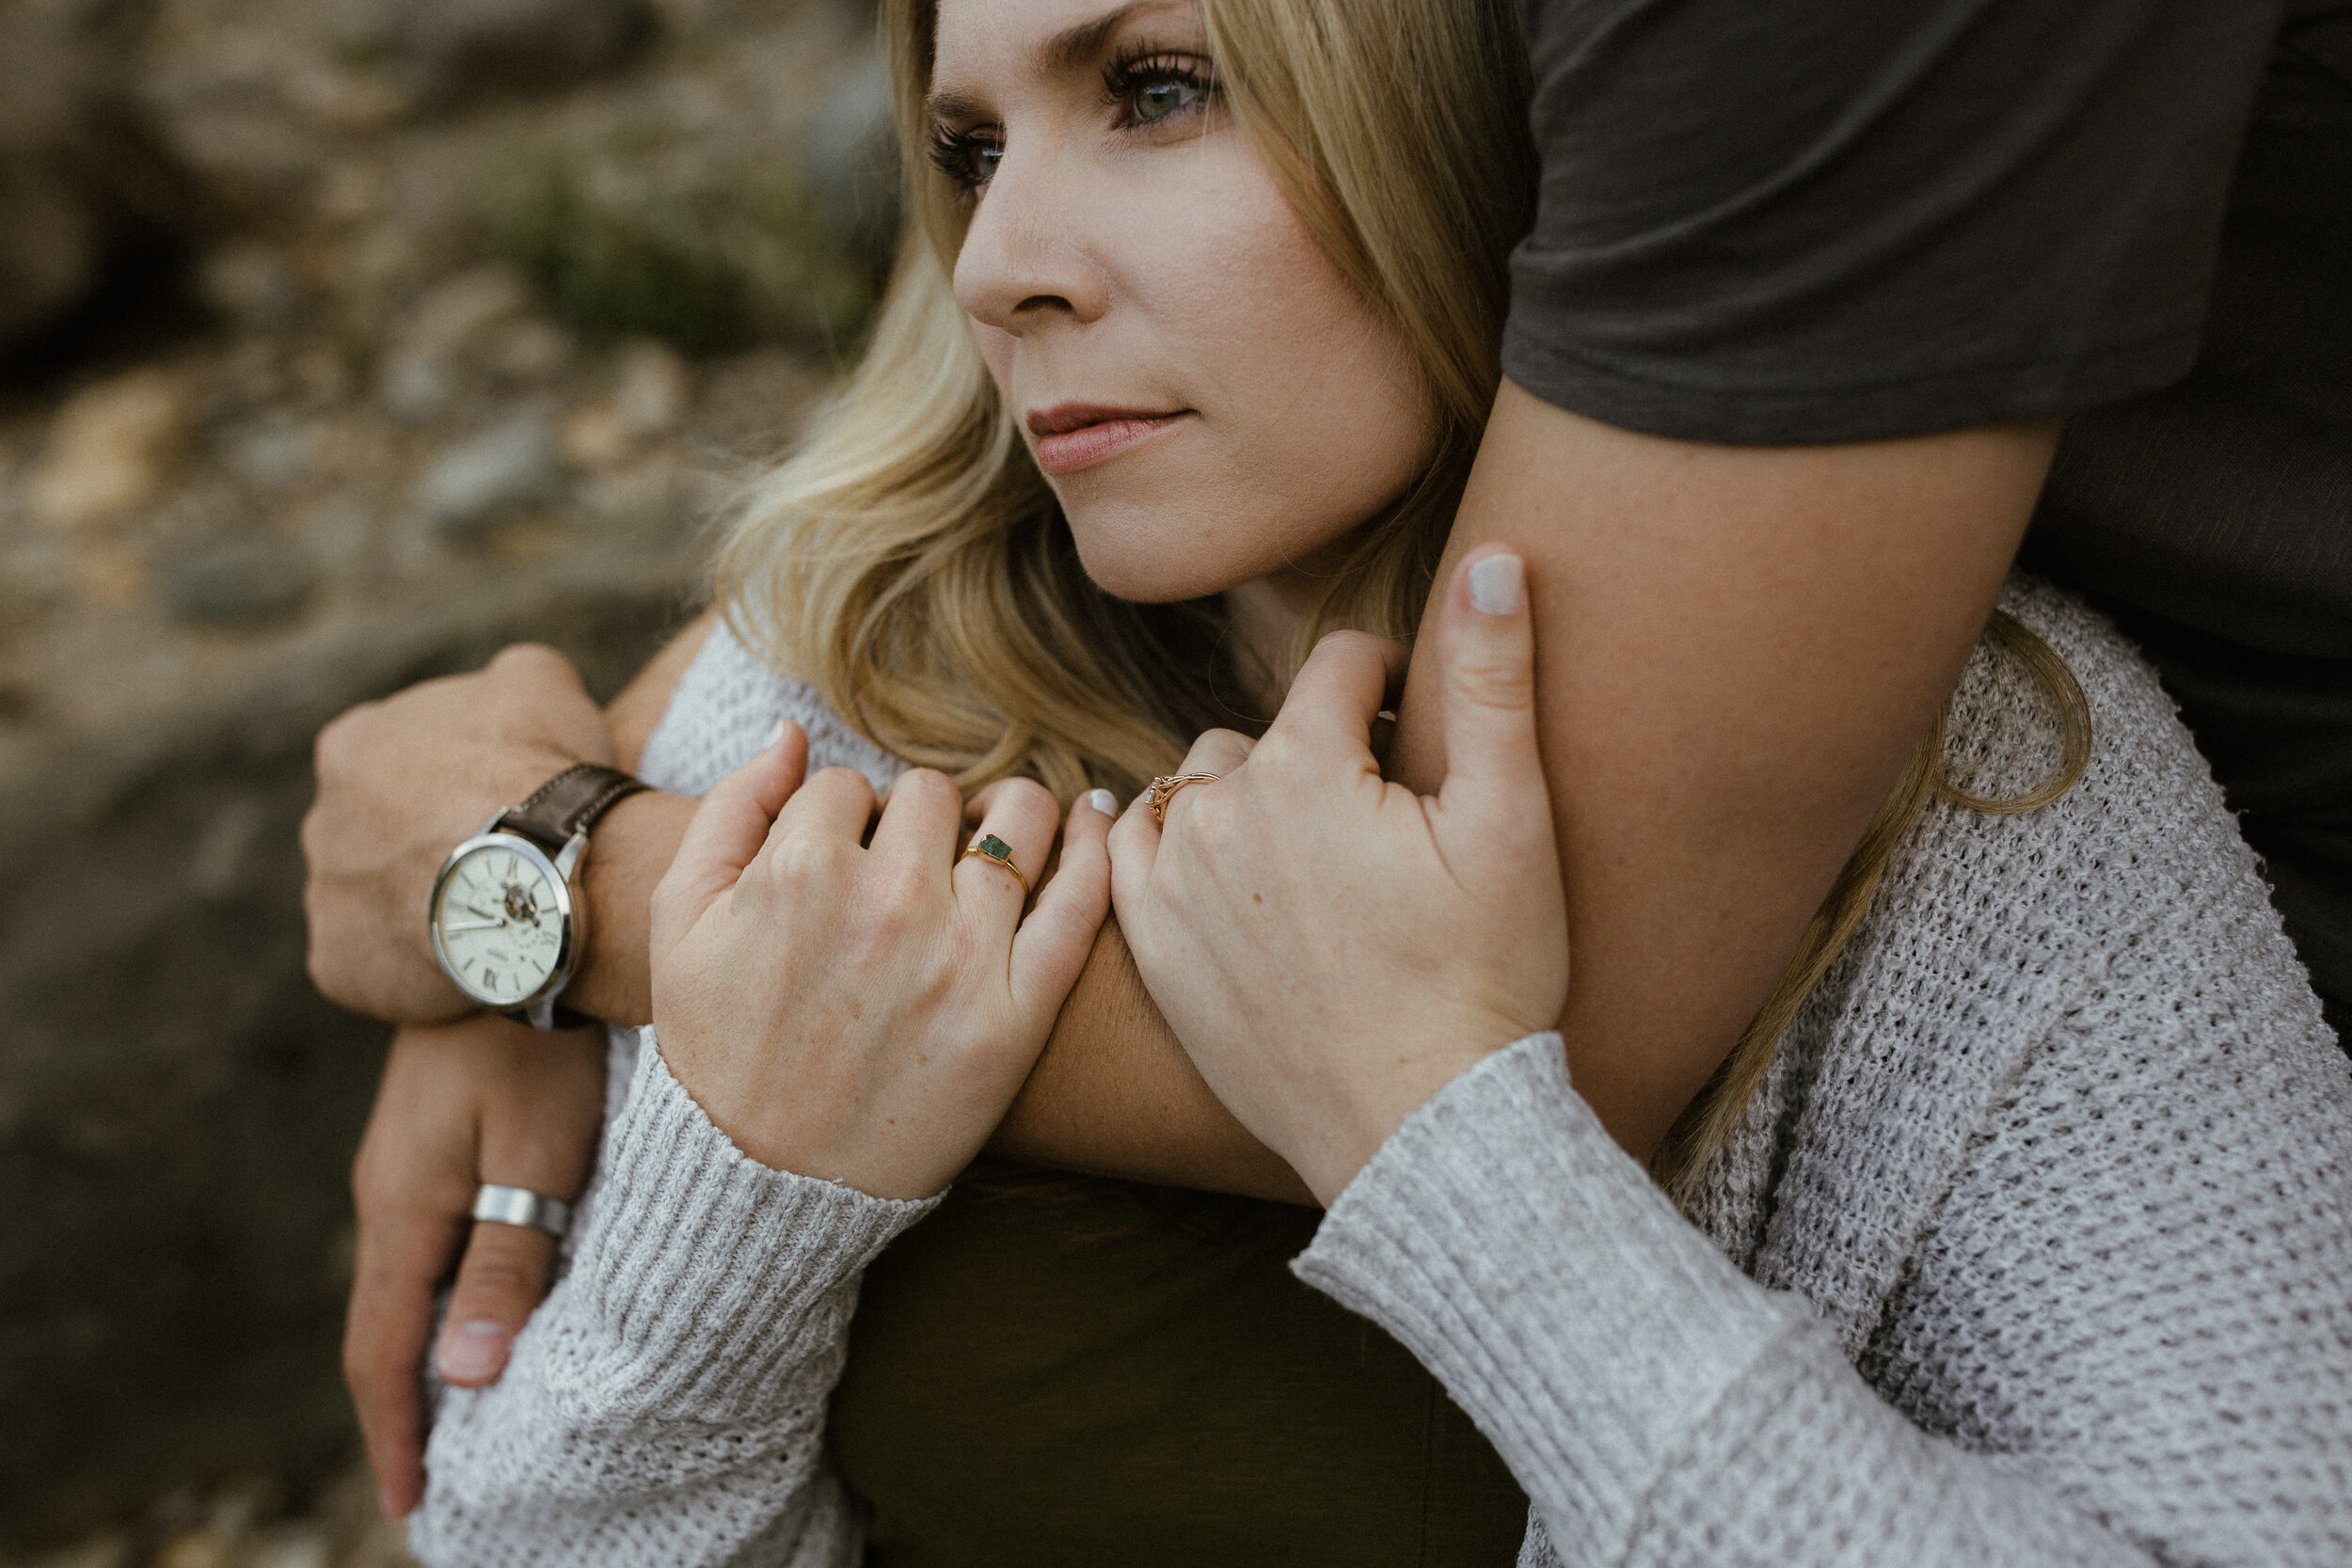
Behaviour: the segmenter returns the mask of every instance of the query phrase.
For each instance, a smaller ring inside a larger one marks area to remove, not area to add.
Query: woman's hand
[[[862,774],[831,768],[802,783],[807,745],[795,725],[783,739],[710,791],[653,899],[653,994],[656,1037],[672,1072],[743,1152],[771,1167],[846,1183],[877,1197],[916,1199],[941,1191],[980,1149],[1025,1080],[1108,911],[1107,797],[1097,794],[1073,807],[1057,868],[1025,919],[1023,881],[1003,866],[959,851],[993,834],[1026,878],[1040,878],[1055,843],[1057,812],[1050,794],[1030,781],[1007,781],[983,793],[978,832],[964,833],[964,803],[954,783],[933,770],[902,775],[866,844],[876,796]]]
[[[1223,774],[1217,783],[1183,787],[1167,805],[1163,829],[1138,800],[1111,835],[1117,915],[1148,987],[1214,1091],[1249,1130],[1290,1163],[1327,1206],[1408,1114],[1483,1055],[1556,1022],[1567,995],[1565,913],[1534,726],[1532,632],[1519,558],[1492,549],[1467,559],[1452,584],[1430,645],[1442,666],[1448,776],[1435,799],[1383,781],[1369,734],[1403,650],[1359,633],[1334,633],[1316,647],[1262,741],[1214,731],[1197,743],[1183,770]]]
[[[546,1292],[556,1240],[537,1229],[469,1219],[479,1186],[485,1181],[522,1187],[568,1202],[585,1186],[602,1122],[606,1042],[602,1030],[545,1033],[501,1018],[478,1015],[454,1024],[405,1027],[397,1032],[352,1176],[358,1224],[357,1258],[343,1348],[343,1365],[385,1513],[404,1516],[422,1497],[424,1426],[421,1378],[437,1289],[463,1249],[435,1363],[446,1382],[473,1387],[499,1377],[512,1341]]]

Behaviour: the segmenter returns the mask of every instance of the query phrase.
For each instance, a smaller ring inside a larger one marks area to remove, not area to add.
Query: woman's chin
[[[1073,530],[1082,566],[1095,585],[1116,598],[1137,603],[1170,603],[1219,594],[1254,575],[1247,563],[1222,560],[1200,560],[1160,547],[1148,539],[1126,538],[1114,543],[1096,540],[1090,548],[1086,531]]]

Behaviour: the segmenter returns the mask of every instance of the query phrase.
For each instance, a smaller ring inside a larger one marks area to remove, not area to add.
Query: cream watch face
[[[546,859],[512,839],[493,839],[467,847],[449,864],[436,892],[432,925],[442,962],[458,985],[476,1000],[493,1006],[516,1006],[546,987],[563,962],[568,898]]]

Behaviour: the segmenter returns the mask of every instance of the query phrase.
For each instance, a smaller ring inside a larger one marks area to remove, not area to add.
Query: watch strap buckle
[[[582,762],[570,766],[551,777],[524,800],[501,815],[496,825],[540,840],[550,849],[585,835],[597,820],[621,800],[648,787],[630,774],[602,765]]]

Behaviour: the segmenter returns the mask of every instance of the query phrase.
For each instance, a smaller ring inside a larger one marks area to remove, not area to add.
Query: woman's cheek
[[[1009,401],[1010,396],[1009,381],[1013,356],[1017,341],[1012,334],[967,316],[977,348],[1001,398]]]

